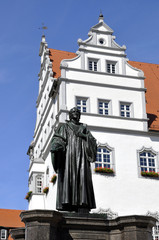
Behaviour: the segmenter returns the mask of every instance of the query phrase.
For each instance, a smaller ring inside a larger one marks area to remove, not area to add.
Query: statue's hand
[[[82,138],[86,140],[87,136],[86,132],[87,134],[87,130],[85,126],[81,125],[79,128],[78,133],[77,131],[77,136]]]
[[[86,140],[87,136],[86,134],[80,132],[79,131],[77,135],[82,138]]]

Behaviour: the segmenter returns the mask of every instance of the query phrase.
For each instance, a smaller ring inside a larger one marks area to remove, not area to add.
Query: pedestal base
[[[20,228],[16,229],[12,229],[10,232],[11,237],[14,239],[21,240],[25,240],[25,228]]]
[[[21,212],[21,220],[26,224],[25,233],[25,240],[88,240],[152,240],[152,228],[155,224],[156,220],[154,218],[145,216],[129,216],[119,217],[113,220],[107,220],[106,215],[90,214],[85,214],[61,213],[56,211],[40,210],[33,210],[29,211]],[[17,237],[13,239],[18,239]]]

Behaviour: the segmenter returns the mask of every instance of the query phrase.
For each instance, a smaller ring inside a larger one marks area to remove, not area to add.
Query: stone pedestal
[[[21,240],[25,240],[25,228],[20,228],[16,229],[12,229],[10,232],[11,237],[15,240],[18,240],[16,239]]]
[[[62,214],[56,211],[42,210],[32,210],[30,211],[25,211],[20,214],[22,220],[25,224],[25,240],[55,240],[59,239],[58,236],[58,229],[60,224],[62,220]]]
[[[29,211],[21,212],[21,220],[25,223],[26,227],[25,232],[25,240],[88,240],[145,240],[152,240],[152,228],[155,224],[156,220],[154,218],[145,216],[129,216],[119,217],[113,220],[107,220],[106,215],[102,214],[84,214],[62,213],[54,211],[42,210],[33,210]]]

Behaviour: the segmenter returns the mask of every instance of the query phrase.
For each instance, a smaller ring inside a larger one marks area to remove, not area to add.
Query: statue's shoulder
[[[83,123],[80,122],[79,126],[82,128],[83,128],[87,129],[87,124]]]
[[[70,121],[69,120],[65,120],[65,123],[63,123],[66,128],[68,127],[69,124],[70,126]]]
[[[72,130],[72,122],[69,120],[65,120],[65,124],[64,122],[65,126],[66,129],[71,128]]]
[[[66,128],[66,123],[61,123],[57,126],[56,126],[54,130],[56,131],[54,132],[57,132],[61,131],[61,130]]]

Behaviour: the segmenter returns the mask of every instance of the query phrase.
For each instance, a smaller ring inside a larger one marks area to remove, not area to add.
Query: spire
[[[41,42],[46,42],[44,33],[42,36]]]
[[[100,9],[99,22],[103,22],[104,18],[104,17],[101,10]]]

